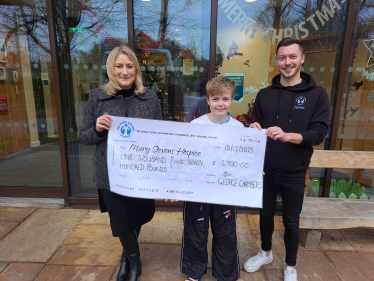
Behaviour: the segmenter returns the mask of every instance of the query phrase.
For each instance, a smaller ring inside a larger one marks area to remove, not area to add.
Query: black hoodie
[[[280,82],[280,75],[275,76],[272,81],[272,85],[259,91],[256,98],[253,113],[253,122],[258,122],[263,129],[275,126],[279,127],[286,133],[297,133],[301,134],[303,139],[300,144],[296,144],[268,138],[266,148],[264,169],[279,175],[294,177],[305,177],[307,168],[309,167],[311,157],[313,153],[313,145],[317,145],[323,142],[328,129],[329,103],[327,92],[324,88],[317,86],[311,75],[301,72],[302,83],[288,87],[282,86]]]

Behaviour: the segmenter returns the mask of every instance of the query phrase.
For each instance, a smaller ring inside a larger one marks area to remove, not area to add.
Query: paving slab
[[[139,243],[153,243],[176,244],[182,244],[183,224],[183,212],[156,212],[153,219],[142,227],[139,238]]]
[[[171,280],[180,281],[184,281],[187,277],[182,273],[180,271],[180,265],[181,245],[174,245],[170,244],[166,245],[152,244],[141,244],[140,247],[142,266],[142,274],[138,280],[141,281],[155,280],[160,281],[167,281]],[[241,271],[239,281],[259,281],[266,280],[262,272],[248,273]],[[208,265],[208,272],[203,276],[202,280],[212,280],[216,281],[216,279],[212,277],[212,272]],[[115,281],[118,273],[118,265],[117,269],[111,280],[111,281]]]
[[[267,279],[265,280],[270,281],[279,281],[284,279],[284,274],[283,272],[284,268],[278,267],[271,267],[268,265],[264,266],[263,265],[263,269],[265,273]]]
[[[333,265],[321,250],[306,250],[299,242],[299,247],[297,263],[298,277],[298,281],[307,280],[341,280],[338,272],[335,270]],[[283,272],[286,265],[285,262],[285,249],[283,237],[285,232],[276,229],[273,234],[273,263],[263,266],[263,270],[265,271],[268,281],[278,281],[283,278],[284,274]],[[261,241],[260,232],[253,229],[251,237],[255,246],[259,249],[261,248]]]
[[[65,281],[69,280],[90,281],[109,281],[113,273],[115,267],[91,267],[69,266],[46,266],[35,280],[36,281]]]
[[[302,247],[299,247],[297,262],[296,268],[298,273],[298,281],[307,281],[311,280],[316,281],[318,280],[323,281],[327,280],[332,281],[341,281],[340,275],[333,264],[331,262],[322,251],[318,250],[308,250]],[[284,270],[284,266],[280,269]]]
[[[259,230],[260,228],[259,220],[260,216],[261,215],[247,215],[247,218],[251,229]],[[283,221],[281,216],[275,216],[274,219],[274,229],[277,230],[284,230],[284,228]]]
[[[35,211],[38,209],[36,208],[22,208],[4,207],[0,207],[0,221],[17,222],[23,221],[23,220]]]
[[[320,243],[320,247],[321,247],[326,251],[354,251],[354,249],[339,231],[340,230],[322,230],[322,233]]]
[[[178,281],[185,281],[186,276],[180,272],[181,245],[174,245],[170,244],[166,245],[152,244],[141,244],[140,249],[142,265],[142,274],[138,280],[139,281],[148,281],[150,280],[165,281],[173,280]]]
[[[0,240],[7,234],[15,227],[20,223],[18,222],[13,222],[1,221],[0,224]]]
[[[90,210],[82,219],[79,224],[86,224],[90,225],[94,224],[99,225],[106,225],[110,226],[110,222],[108,213],[102,213],[98,210]]]
[[[240,268],[243,269],[244,264],[246,260],[250,258],[252,256],[256,255],[258,251],[257,249],[252,242],[250,238],[251,236],[251,232],[250,225],[247,218],[247,215],[243,214],[239,214],[241,215],[237,215],[237,244],[239,256]],[[243,279],[243,280],[247,280],[248,279]]]
[[[112,236],[112,233],[110,227],[105,225],[78,225],[72,234],[63,244],[53,256],[49,262],[49,264],[68,265],[112,266],[116,266],[122,253],[122,247],[118,238]]]
[[[183,222],[183,212],[156,212],[152,221],[143,226],[140,233],[139,242],[144,243],[171,244],[182,244]],[[238,246],[239,256],[243,262],[240,264],[243,266],[246,257],[257,253],[257,249],[254,249],[250,239],[250,227],[245,214],[237,215],[237,228]],[[211,257],[212,239],[213,237],[211,231],[209,231],[208,240],[208,267],[211,267]]]
[[[374,253],[374,236],[371,230],[367,229],[360,228],[357,228],[353,229],[349,229],[339,230],[339,231],[343,236],[355,250],[372,253]]]
[[[0,275],[0,280],[3,281],[32,281],[39,272],[44,266],[44,264],[38,263],[11,263]]]
[[[0,245],[1,261],[35,262],[47,262],[52,255],[62,243],[72,232],[75,226],[83,215],[87,213],[87,210],[57,209],[40,209],[36,211],[18,227],[8,235],[0,241]]]
[[[0,263],[0,273],[7,267],[9,263]]]
[[[332,261],[344,280],[373,280],[374,272],[374,266],[373,268],[374,260],[374,254],[366,253],[339,252],[327,252],[327,254]]]
[[[248,273],[242,270],[240,272],[240,278],[237,280],[240,281],[267,281],[267,280],[262,272]],[[203,276],[202,281],[218,281],[212,275],[212,270],[210,269],[208,269],[206,274]]]
[[[238,281],[267,281],[267,280],[263,272],[248,273],[242,270],[240,273],[240,279],[239,277]]]

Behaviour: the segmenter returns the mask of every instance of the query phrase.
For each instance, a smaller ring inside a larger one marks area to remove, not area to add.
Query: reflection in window
[[[83,117],[83,110],[84,102],[88,99],[88,95],[91,89],[91,84],[104,85],[107,80],[105,68],[106,57],[114,47],[128,42],[127,35],[127,26],[126,1],[122,0],[118,1],[114,0],[100,1],[95,0],[91,1],[84,1],[70,0],[68,1],[55,1],[54,10],[56,29],[58,40],[57,44],[60,63],[59,62],[60,72],[61,94],[63,98],[63,104],[65,115],[66,129],[67,133],[66,137],[68,141],[77,139],[79,132],[79,125]]]
[[[1,1],[0,6],[0,167],[1,173],[0,186],[53,187],[62,187],[60,152],[58,142],[56,107],[54,90],[52,86],[53,80],[50,43],[46,13],[45,1],[31,1],[27,6],[23,1]]]
[[[374,151],[374,62],[374,35],[372,31],[374,24],[374,8],[370,1],[361,1],[357,8],[358,16],[356,20],[356,28],[353,39],[349,69],[343,70],[348,73],[347,81],[345,82],[346,88],[342,103],[341,113],[339,121],[338,137],[336,146],[338,150],[355,151]],[[367,169],[334,169],[333,179],[331,185],[331,189],[337,197],[345,197],[355,196],[359,199],[366,199],[370,198],[374,195],[373,170]]]
[[[237,84],[234,103],[231,107],[231,115],[248,126],[252,120],[252,112],[256,95],[261,89],[269,86],[273,77],[279,74],[276,57],[276,48],[278,41],[285,37],[296,37],[304,43],[306,57],[305,62],[301,70],[312,75],[318,86],[324,87],[329,95],[332,107],[337,84],[338,71],[341,61],[339,55],[341,50],[344,26],[346,22],[347,4],[340,1],[286,1],[258,0],[254,2],[238,1],[234,2],[224,1],[218,1],[218,23],[217,30],[216,63],[215,75],[229,77]],[[322,187],[325,169],[311,169],[308,191],[307,196],[322,196],[323,192]],[[324,149],[325,142],[315,147],[315,149]],[[326,141],[330,138],[328,133]]]
[[[140,62],[142,74],[146,87],[152,89],[157,93],[162,107],[163,119],[186,122],[207,113],[208,108],[205,97],[205,87],[208,80],[210,25],[210,1],[206,0],[201,1],[195,0],[184,1],[170,0],[161,1],[134,1],[135,49]]]
[[[279,40],[285,37],[293,37],[302,40],[305,47],[306,59],[302,71],[312,74],[318,86],[326,88],[330,98],[334,91],[336,83],[338,65],[340,61],[337,57],[337,50],[342,48],[341,35],[346,19],[347,5],[333,1],[285,1],[260,0],[253,2],[240,1],[236,3],[225,1],[218,1],[218,21],[215,74],[229,77],[235,81],[237,88],[231,114],[244,123],[250,123],[252,119],[251,114],[254,100],[259,90],[270,85],[273,77],[279,74],[276,59],[276,46]],[[321,144],[316,149],[323,149],[325,144]]]
[[[128,43],[127,24],[127,6],[125,0],[93,0],[89,1],[71,0],[63,1],[55,0],[54,5],[54,13],[56,26],[59,68],[62,102],[66,128],[66,136],[70,191],[72,197],[97,197],[97,190],[92,181],[93,168],[92,159],[94,152],[94,148],[78,144],[79,132],[79,126],[82,122],[84,107],[91,90],[105,84],[108,80],[106,73],[106,60],[111,50],[117,46]]]

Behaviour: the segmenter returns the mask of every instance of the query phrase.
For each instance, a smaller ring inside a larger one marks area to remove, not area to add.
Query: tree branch
[[[292,0],[290,0],[287,4],[286,3],[284,7],[281,11],[281,15],[282,15],[287,7],[288,6],[294,1]]]

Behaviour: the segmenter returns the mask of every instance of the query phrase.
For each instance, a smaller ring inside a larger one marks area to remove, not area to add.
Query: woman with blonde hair
[[[161,107],[157,95],[151,90],[144,88],[139,63],[133,51],[125,46],[114,47],[108,57],[106,65],[109,82],[102,87],[91,90],[84,111],[84,116],[80,134],[80,142],[87,145],[96,145],[93,161],[94,167],[93,180],[98,188],[100,207],[101,212],[108,212],[113,236],[119,238],[123,248],[120,268],[117,281],[136,281],[141,272],[141,266],[138,239],[139,233],[142,225],[150,221],[153,217],[155,210],[154,200],[133,198],[119,195],[110,191],[107,163],[107,139],[108,131],[111,127],[112,116],[116,116],[151,119],[162,119]]]

